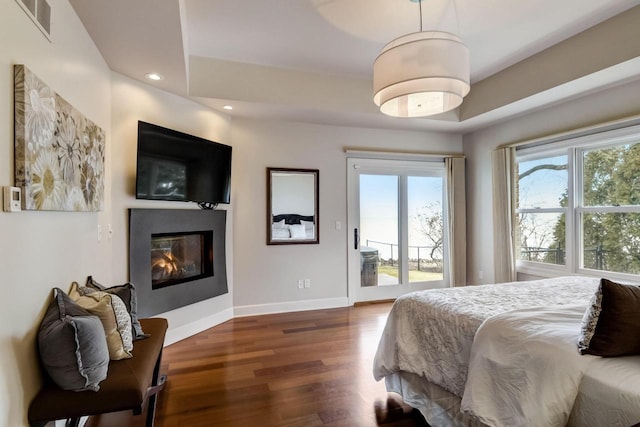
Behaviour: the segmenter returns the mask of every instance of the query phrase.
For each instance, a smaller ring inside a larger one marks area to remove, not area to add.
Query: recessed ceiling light
[[[226,105],[222,108],[224,109],[227,110],[231,110],[234,108],[230,105]]]
[[[159,74],[154,72],[155,73],[150,73],[146,74],[146,76],[148,79],[156,81],[163,80],[163,76]]]

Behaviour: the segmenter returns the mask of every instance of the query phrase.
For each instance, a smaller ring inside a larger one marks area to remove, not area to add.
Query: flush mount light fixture
[[[157,73],[153,72],[145,75],[146,77],[147,78],[151,80],[158,81],[163,80],[163,76]]]
[[[222,109],[229,110],[233,110],[233,107],[230,105],[226,105],[222,107],[224,108]]]
[[[442,113],[458,107],[470,90],[469,51],[459,37],[451,33],[440,31],[423,31],[421,0],[411,0],[420,4],[420,32],[405,35],[388,43],[374,62],[373,71],[374,101],[384,114],[396,117],[421,117]]]

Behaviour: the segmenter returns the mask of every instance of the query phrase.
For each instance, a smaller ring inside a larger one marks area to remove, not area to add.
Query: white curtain
[[[449,265],[450,282],[452,286],[466,286],[466,207],[465,184],[465,158],[460,158],[446,157],[445,164],[447,176],[447,184],[448,240],[449,244],[447,257]]]
[[[494,267],[495,283],[516,281],[516,269],[515,262],[516,258],[515,211],[516,204],[515,179],[515,148],[511,147],[496,149],[492,154],[493,202],[494,250]]]

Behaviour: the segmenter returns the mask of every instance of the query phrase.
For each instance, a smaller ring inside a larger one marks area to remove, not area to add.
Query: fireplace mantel
[[[142,317],[152,316],[224,294],[228,292],[226,272],[225,238],[226,222],[226,211],[222,210],[133,209],[129,209],[129,280],[136,286],[138,298],[138,315]],[[211,231],[213,236],[211,248],[213,255],[213,275],[172,286],[162,287],[152,286],[151,245],[153,235],[176,233],[199,233]]]

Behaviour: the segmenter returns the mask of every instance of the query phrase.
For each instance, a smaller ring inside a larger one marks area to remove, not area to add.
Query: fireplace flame
[[[152,271],[157,272],[159,271],[161,276],[166,277],[170,277],[178,272],[178,259],[169,252],[164,253],[159,253],[157,258],[153,260],[152,265]]]

